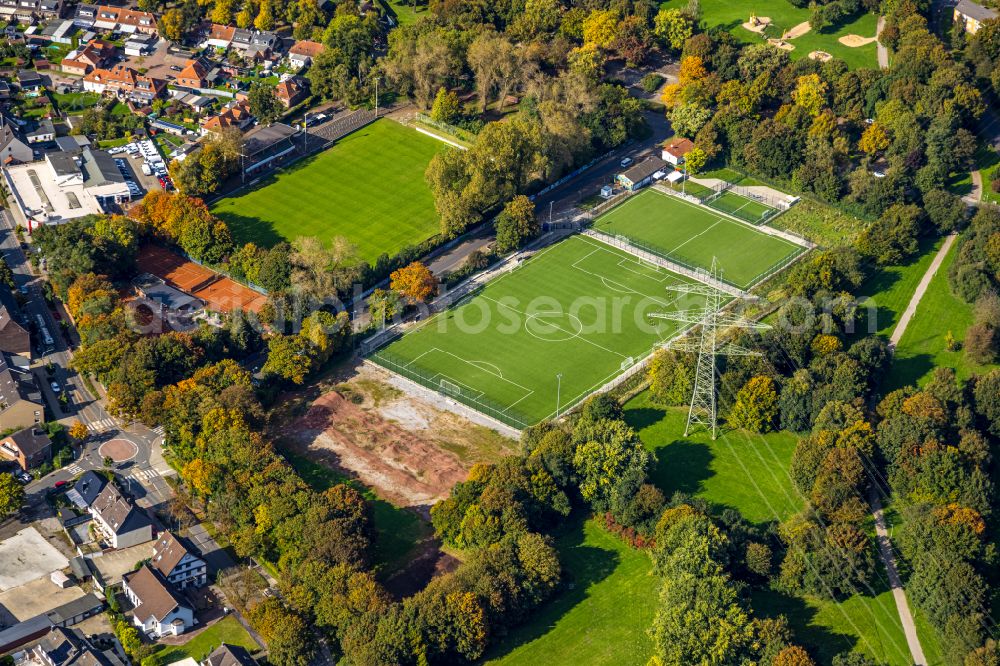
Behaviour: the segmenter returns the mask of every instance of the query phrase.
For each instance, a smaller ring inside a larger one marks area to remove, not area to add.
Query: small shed
[[[50,573],[50,580],[58,587],[64,589],[71,587],[72,583],[68,576],[60,570]]]
[[[614,190],[611,185],[606,185],[601,188],[600,192],[600,196],[605,199],[609,199],[613,196]]]
[[[655,156],[651,156],[642,162],[636,164],[624,172],[616,175],[616,182],[630,191],[635,191],[652,182],[654,174],[664,168],[667,163],[663,160]]]

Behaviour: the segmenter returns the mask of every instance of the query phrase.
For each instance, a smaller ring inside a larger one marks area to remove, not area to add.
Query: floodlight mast
[[[703,295],[706,300],[704,308],[670,313],[651,313],[649,317],[700,326],[700,335],[697,341],[684,338],[669,343],[665,346],[675,350],[692,352],[698,355],[694,383],[684,435],[688,436],[694,423],[703,425],[711,431],[713,441],[718,436],[716,379],[717,371],[716,355],[739,356],[759,355],[759,353],[730,343],[719,346],[717,341],[719,329],[739,328],[749,330],[765,330],[771,327],[736,315],[721,313],[723,292],[705,283],[670,285],[665,289],[678,293]],[[721,271],[717,265],[717,260],[713,257],[711,270],[705,275],[715,281],[720,280]],[[750,295],[741,293],[737,298],[751,301]]]

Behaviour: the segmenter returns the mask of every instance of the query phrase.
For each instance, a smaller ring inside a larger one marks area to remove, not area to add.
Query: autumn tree
[[[767,432],[773,429],[779,412],[778,395],[775,382],[771,377],[761,375],[751,378],[739,391],[728,418],[729,424],[734,427],[759,432]]]
[[[3,473],[0,476],[0,515],[5,517],[18,510],[24,502],[25,494],[24,488],[11,474]]]
[[[650,384],[651,394],[655,402],[665,405],[680,405],[689,403],[694,383],[694,369],[689,355],[663,348],[658,350],[654,355],[650,363],[647,373]]]
[[[795,104],[804,109],[812,116],[816,116],[826,104],[826,96],[828,88],[826,82],[821,79],[818,74],[808,74],[797,79],[797,85],[792,94]]]
[[[519,194],[507,203],[496,221],[496,251],[503,253],[510,252],[522,246],[525,241],[536,236],[540,233],[540,226],[534,210],[534,203],[527,197]]]
[[[89,428],[82,421],[76,420],[69,430],[69,436],[73,439],[79,442],[85,440],[89,435]]]
[[[884,151],[890,147],[890,139],[887,131],[885,127],[876,121],[868,125],[864,131],[858,143],[858,148],[870,156]]]
[[[445,88],[441,87],[438,91],[431,109],[430,115],[433,120],[445,123],[452,123],[459,119],[461,115],[461,105],[456,93]]]
[[[172,8],[163,13],[160,19],[159,26],[159,33],[167,39],[173,42],[180,42],[184,36],[185,19],[181,10],[177,8]]]
[[[654,34],[665,44],[675,51],[680,51],[687,39],[694,34],[694,23],[685,13],[678,9],[661,8],[654,20]]]
[[[424,303],[433,295],[437,288],[438,283],[437,279],[424,264],[414,261],[407,266],[396,270],[390,276],[390,288],[412,303]]]

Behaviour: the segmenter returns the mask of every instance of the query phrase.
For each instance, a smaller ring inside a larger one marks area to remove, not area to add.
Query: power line
[[[716,356],[742,356],[759,355],[759,353],[728,342],[721,345],[717,343],[719,329],[738,328],[752,330],[764,330],[771,327],[736,315],[723,313],[723,292],[705,283],[670,285],[667,290],[685,294],[697,294],[705,297],[705,308],[675,312],[651,313],[650,317],[700,326],[700,337],[696,342],[686,337],[668,344],[668,348],[698,354],[694,383],[684,435],[688,436],[693,424],[703,425],[711,431],[713,441],[717,436]],[[717,259],[713,258],[710,272],[698,271],[717,284],[720,279],[721,271],[717,265]],[[747,301],[753,298],[747,294],[736,297]]]

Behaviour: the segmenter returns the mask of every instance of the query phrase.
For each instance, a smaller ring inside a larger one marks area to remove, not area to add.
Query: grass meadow
[[[811,13],[808,6],[797,7],[787,0],[766,0],[762,2],[748,3],[743,0],[700,0],[701,22],[704,27],[722,26],[742,41],[750,43],[763,40],[761,36],[742,27],[752,12],[761,17],[769,17],[772,21],[772,28],[767,32],[767,37],[780,37],[784,32],[809,19]],[[839,43],[838,38],[851,34],[867,38],[876,35],[877,17],[873,14],[859,14],[822,32],[812,30],[797,38],[788,41],[796,47],[789,54],[794,59],[806,57],[814,50],[825,51],[845,61],[852,69],[862,67],[877,68],[876,43],[871,43],[858,47],[849,47]],[[669,0],[659,3],[661,7],[684,9],[687,5],[687,0]]]
[[[267,247],[302,236],[314,236],[325,242],[339,236],[344,237],[356,247],[361,258],[372,264],[382,252],[391,256],[406,246],[420,243],[438,234],[439,226],[432,195],[424,180],[426,166],[444,144],[390,120],[382,119],[346,136],[322,153],[305,159],[265,179],[255,187],[219,201],[212,206],[212,212],[228,223],[237,243],[251,242]]]

